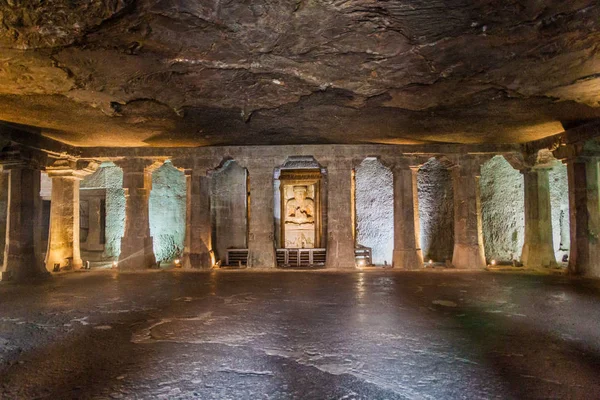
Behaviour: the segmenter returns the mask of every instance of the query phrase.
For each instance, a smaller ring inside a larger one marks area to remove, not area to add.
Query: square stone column
[[[28,163],[5,165],[3,169],[7,175],[8,185],[6,231],[2,280],[10,279],[20,281],[47,275],[41,259],[36,251],[36,232],[40,232],[40,170]]]
[[[267,166],[257,166],[249,166],[249,191],[250,195],[249,200],[248,223],[248,245],[249,255],[248,263],[249,267],[258,268],[274,268],[276,265],[275,253],[274,216],[274,169]]]
[[[452,263],[456,268],[467,269],[482,269],[486,267],[485,252],[484,253],[482,222],[481,205],[479,184],[481,161],[474,157],[465,156],[461,158],[459,164],[452,169],[452,174],[454,198],[454,234],[455,242]]]
[[[211,268],[213,264],[211,253],[212,249],[210,204],[210,179],[206,176],[194,171],[192,168],[184,170],[186,181],[186,227],[184,243],[184,250],[182,263],[184,268]]]
[[[355,242],[353,233],[352,218],[353,199],[352,198],[352,162],[349,160],[336,160],[328,164],[327,171],[327,202],[328,206],[327,219],[327,229],[328,233],[327,244],[327,255],[326,268],[356,268],[355,253]]]
[[[123,184],[126,200],[126,215],[124,235],[121,240],[121,252],[119,256],[118,264],[119,270],[139,270],[149,268],[157,264],[153,250],[153,239],[150,233],[149,216],[149,199],[151,188],[151,171],[149,167],[153,164],[151,160],[137,159],[126,159],[115,162],[123,171]]]
[[[525,208],[525,233],[524,242],[521,259],[525,266],[534,268],[555,266],[556,262],[553,242],[552,227],[552,221],[548,169],[546,168],[532,168],[522,171],[524,176]]]
[[[7,220],[8,216],[7,212],[8,206],[8,191],[9,177],[7,172],[3,170],[0,165],[0,266],[4,265],[4,252],[6,241],[6,236]]]
[[[399,164],[393,167],[394,212],[394,238],[393,267],[405,269],[416,269],[422,267],[423,263],[423,257],[420,242],[420,227],[418,207],[417,184],[417,175],[419,167]]]
[[[567,159],[569,193],[571,246],[569,260],[569,271],[574,274],[578,274],[591,277],[600,277],[600,214],[599,171],[598,158],[588,158]]]
[[[78,169],[76,160],[66,159],[59,159],[46,169],[47,174],[52,180],[52,184],[49,237],[48,242],[48,251],[46,257],[46,270],[53,271],[54,264],[60,264],[61,268],[68,266],[74,269],[82,268],[82,261],[80,251],[80,179],[94,170],[86,168]]]

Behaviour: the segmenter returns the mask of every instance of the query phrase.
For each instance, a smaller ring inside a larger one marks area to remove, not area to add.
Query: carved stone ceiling
[[[0,0],[0,121],[42,128],[42,134],[68,143],[85,146],[177,146],[230,144],[484,142],[523,142],[558,133],[566,125],[600,117],[600,2],[589,0],[163,0]]]

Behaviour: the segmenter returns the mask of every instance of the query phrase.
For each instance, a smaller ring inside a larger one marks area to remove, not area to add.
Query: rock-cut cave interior
[[[600,399],[600,2],[591,0],[0,0],[0,399]]]

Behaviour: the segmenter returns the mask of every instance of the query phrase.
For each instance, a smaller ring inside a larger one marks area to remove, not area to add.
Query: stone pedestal
[[[2,273],[2,280],[11,280],[20,281],[46,275],[41,260],[36,255],[36,231],[40,230],[39,212],[40,206],[40,171],[28,165],[13,165],[4,167],[8,182],[8,197],[6,235],[6,239],[4,251],[4,265]]]
[[[186,201],[186,227],[184,245],[184,250],[182,263],[184,268],[211,268],[213,263],[211,255],[212,248],[211,237],[210,194],[210,182],[208,177],[199,174],[190,169],[185,169],[187,194]]]
[[[407,270],[420,268],[423,264],[423,257],[420,245],[419,228],[418,200],[417,193],[417,180],[418,166],[397,165],[393,168],[394,190],[394,239],[393,266],[396,268],[409,269]]]
[[[250,193],[248,219],[248,243],[249,257],[248,261],[249,267],[260,268],[272,268],[276,267],[275,252],[274,227],[274,183],[273,179],[274,171],[272,167],[249,167],[249,189]]]
[[[149,199],[151,188],[151,172],[148,168],[153,162],[146,160],[132,159],[115,162],[123,171],[123,186],[126,198],[126,213],[125,230],[121,242],[121,252],[119,256],[118,264],[119,270],[137,270],[149,268],[157,264],[153,250],[153,240],[150,233],[149,218]]]
[[[466,157],[461,160],[459,165],[452,169],[454,200],[454,236],[455,242],[452,263],[456,268],[467,269],[482,269],[486,267],[483,239],[481,205],[479,188],[480,168],[481,164],[479,160]]]
[[[571,247],[569,261],[569,271],[574,274],[578,274],[591,277],[600,277],[600,216],[599,167],[597,158],[573,159],[567,161],[569,190],[570,224]]]
[[[57,160],[53,165],[47,168],[48,175],[52,180],[52,186],[50,220],[50,224],[48,244],[48,251],[46,257],[46,270],[53,271],[54,264],[60,264],[61,268],[79,269],[83,266],[80,251],[80,181],[86,174],[74,168],[72,160]]]
[[[355,255],[355,243],[353,235],[352,216],[352,165],[350,161],[342,160],[329,163],[327,170],[327,178],[328,182],[327,195],[328,212],[327,213],[327,229],[328,233],[327,244],[327,257],[326,268],[356,268]]]
[[[524,178],[525,202],[525,234],[521,260],[526,267],[536,268],[543,267],[555,266],[556,262],[553,242],[551,214],[550,194],[548,172],[548,168],[534,168],[523,171]]]

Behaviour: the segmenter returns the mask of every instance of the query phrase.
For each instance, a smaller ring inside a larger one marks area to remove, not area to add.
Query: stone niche
[[[393,185],[393,176],[391,170],[383,165],[375,158],[366,158],[355,170],[355,212],[356,240],[357,246],[364,246],[372,249],[372,262],[377,265],[392,264],[394,242]]]
[[[279,179],[281,225],[280,240],[283,248],[318,248],[322,247],[321,240],[322,225],[321,212],[321,169],[287,169],[280,172]]]
[[[86,252],[84,259],[96,255],[102,245],[101,259],[115,259],[119,256],[121,239],[124,233],[125,215],[125,195],[122,187],[123,179],[123,174],[121,169],[111,162],[104,162],[96,172],[83,179],[80,185],[80,210],[83,214],[88,209],[87,223],[88,235],[90,230],[97,231],[99,236],[96,241],[93,234],[91,239],[84,240],[82,231],[82,252]],[[86,228],[84,219],[80,219],[82,228]],[[104,217],[95,214],[97,211],[101,213],[104,208]],[[104,227],[95,227],[94,224],[104,224]],[[86,202],[91,200],[92,204]]]
[[[170,261],[182,255],[184,244],[186,220],[186,180],[183,172],[175,168],[169,160],[152,173],[152,188],[149,200],[150,230],[153,238],[154,253],[157,261]]]
[[[247,226],[248,204],[247,181],[248,177],[247,170],[232,160],[228,160],[219,168],[211,173],[211,206],[212,238],[216,259],[225,262],[227,249],[247,249]]]
[[[482,209],[482,218],[485,253],[488,260],[509,261],[520,258],[523,246],[524,236],[524,182],[523,175],[515,169],[501,156],[495,156],[481,167],[480,189]]]
[[[454,217],[453,190],[451,173],[442,163],[435,159],[431,159],[421,167],[418,173],[418,196],[421,243],[424,259],[439,262],[452,259],[454,244]]]
[[[569,200],[568,189],[567,166],[557,161],[553,167],[549,172],[549,181],[552,221],[553,239],[556,261],[560,263],[564,257],[569,255],[570,245],[570,237]]]

